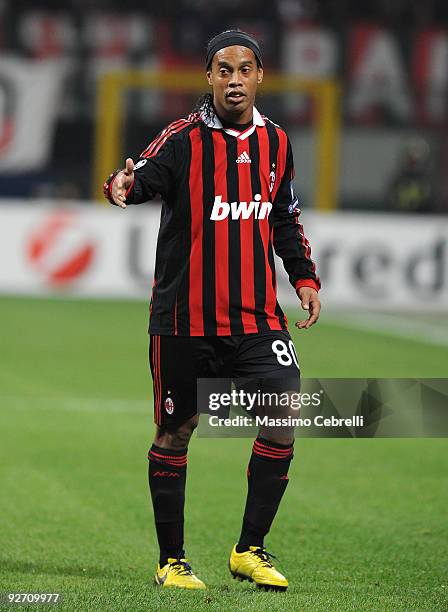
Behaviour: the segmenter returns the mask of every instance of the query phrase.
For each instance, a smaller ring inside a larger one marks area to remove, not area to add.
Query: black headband
[[[260,67],[262,64],[261,51],[257,41],[251,36],[243,31],[235,30],[229,30],[219,34],[210,40],[207,46],[206,61],[206,68],[209,69],[211,63],[214,55],[218,51],[229,46],[238,45],[246,47],[253,51]]]

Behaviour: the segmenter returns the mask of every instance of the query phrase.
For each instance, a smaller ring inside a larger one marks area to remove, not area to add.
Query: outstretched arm
[[[164,199],[175,183],[176,173],[178,166],[173,138],[169,138],[156,148],[154,152],[148,153],[146,148],[142,153],[139,159],[135,164],[133,158],[127,158],[124,169],[118,170],[111,174],[105,182],[103,188],[104,194],[110,203],[125,209],[130,204],[139,204],[152,200],[156,194],[161,194]]]
[[[127,158],[125,168],[114,175],[111,175],[111,180],[109,185],[106,180],[105,187],[105,192],[107,190],[106,198],[108,196],[109,201],[124,209],[126,208],[126,198],[134,183],[134,163],[132,158]]]

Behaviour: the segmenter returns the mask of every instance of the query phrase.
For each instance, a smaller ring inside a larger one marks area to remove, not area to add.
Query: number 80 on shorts
[[[288,343],[277,339],[272,342],[272,349],[277,358],[279,364],[283,366],[291,366],[293,362],[298,369],[299,365],[297,356],[293,342],[290,339]]]

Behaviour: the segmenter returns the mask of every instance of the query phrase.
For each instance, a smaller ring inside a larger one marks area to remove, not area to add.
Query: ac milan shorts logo
[[[171,415],[173,414],[174,410],[174,404],[173,400],[169,397],[165,400],[164,405],[165,409],[168,414]]]

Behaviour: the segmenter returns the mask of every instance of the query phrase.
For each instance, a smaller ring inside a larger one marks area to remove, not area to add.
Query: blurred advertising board
[[[61,100],[61,91],[65,74],[65,62],[47,61],[32,61],[11,57],[0,58],[0,172],[17,173],[39,170],[47,164],[50,156],[57,116]]]
[[[0,205],[0,293],[15,295],[50,295],[137,298],[148,298],[152,287],[157,236],[160,218],[160,206],[154,203],[128,208],[124,211],[117,208],[82,204],[56,207],[39,200],[33,204],[12,200]],[[304,210],[301,217],[323,285],[321,295],[324,305],[357,308],[397,308],[405,310],[440,311],[448,309],[448,217],[348,213],[321,214]],[[277,265],[279,301],[285,305],[295,304],[297,299],[279,259]]]

